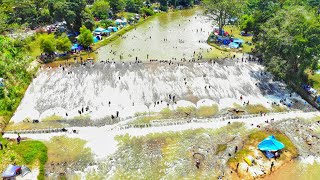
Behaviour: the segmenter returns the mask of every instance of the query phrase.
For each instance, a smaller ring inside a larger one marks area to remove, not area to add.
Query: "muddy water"
[[[297,160],[284,166],[277,171],[274,172],[270,175],[264,178],[264,180],[315,180],[320,179],[320,165],[319,163],[307,164],[301,162]]]
[[[153,19],[144,23],[126,34],[124,36],[103,47],[98,50],[99,55],[98,56],[99,60],[120,60],[120,55],[122,56],[121,60],[126,61],[138,59],[140,60],[157,59],[164,59],[168,60],[174,58],[180,59],[183,58],[189,59],[202,55],[206,57],[212,52],[211,47],[206,42],[207,39],[212,26],[212,20],[203,15],[203,10],[200,8],[196,8],[192,9],[167,13],[157,16]]]

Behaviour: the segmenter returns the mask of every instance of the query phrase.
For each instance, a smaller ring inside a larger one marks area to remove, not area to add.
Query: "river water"
[[[294,161],[294,162],[286,164],[278,170],[269,175],[262,179],[269,180],[316,180],[320,178],[320,164],[318,163],[311,163],[313,164],[305,163],[301,162],[297,160]]]
[[[191,59],[192,57],[196,57],[201,54],[205,57],[208,57],[212,51],[211,48],[206,42],[207,39],[212,26],[212,20],[205,16],[203,16],[203,10],[196,8],[195,9],[173,12],[166,14],[162,14],[153,18],[153,19],[139,26],[135,29],[108,45],[103,47],[98,50],[99,55],[98,56],[99,60],[120,60],[120,54],[123,58],[121,60],[125,61],[138,59],[139,60],[157,59],[166,60],[170,60],[175,57],[179,60],[182,58]]]

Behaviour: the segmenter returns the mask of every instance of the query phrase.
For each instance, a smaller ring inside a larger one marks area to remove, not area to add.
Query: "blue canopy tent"
[[[243,44],[245,41],[241,39],[237,38],[233,39],[233,41],[234,43]]]
[[[8,179],[13,178],[16,176],[20,175],[21,173],[21,166],[15,166],[10,164],[7,168],[2,174],[2,178],[4,179]]]
[[[236,42],[231,42],[229,45],[229,47],[235,49],[239,48],[239,44],[235,43]]]
[[[103,30],[102,33],[102,34],[106,35],[110,35],[111,31],[107,30]]]
[[[72,45],[71,50],[77,50],[78,48],[78,44],[73,44],[73,47]]]
[[[112,32],[117,32],[118,29],[115,27],[108,27],[108,30]]]
[[[100,40],[97,38],[97,36],[93,38],[93,42],[96,43]]]
[[[100,27],[96,29],[95,28],[94,32],[99,33],[103,32],[105,29]]]
[[[121,19],[117,19],[116,21],[115,19],[115,23],[118,25],[122,24],[123,21]]]
[[[272,135],[266,138],[258,145],[258,149],[262,151],[277,151],[283,149],[285,147],[284,144],[276,140],[274,136]]]

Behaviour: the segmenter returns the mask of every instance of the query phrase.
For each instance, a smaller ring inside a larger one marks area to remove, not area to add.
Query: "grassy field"
[[[8,165],[11,164],[21,165],[25,165],[31,169],[34,168],[39,168],[40,173],[38,177],[38,179],[44,179],[44,165],[46,164],[48,156],[47,155],[47,148],[43,143],[39,141],[35,141],[31,140],[23,141],[19,144],[17,144],[15,140],[11,141],[4,139],[0,136],[0,141],[7,147],[3,149],[5,150],[0,150],[0,172],[3,172]]]
[[[308,79],[309,83],[313,86],[312,87],[318,91],[320,91],[320,74],[314,73],[313,74],[309,71],[307,71]]]
[[[55,136],[57,137],[53,137],[50,141],[45,142],[46,147],[47,145],[48,151],[48,163],[47,168],[48,166],[50,171],[53,167],[50,166],[57,166],[61,164],[65,164],[70,168],[81,169],[85,168],[88,164],[93,162],[93,155],[90,148],[86,147],[85,147],[87,142],[78,138],[68,138],[64,136]]]

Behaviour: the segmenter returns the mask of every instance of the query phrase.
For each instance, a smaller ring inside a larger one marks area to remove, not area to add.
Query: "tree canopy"
[[[83,45],[85,47],[89,47],[93,42],[93,36],[90,30],[88,29],[84,26],[83,25],[80,29],[80,35],[78,36],[78,40],[79,44]]]
[[[236,17],[239,13],[241,8],[242,2],[241,0],[204,0],[203,2],[204,6],[209,14],[211,14],[218,24],[219,28],[219,34],[221,34],[223,28],[226,23],[226,21],[230,18]]]
[[[53,54],[55,52],[56,48],[55,43],[55,39],[54,34],[50,34],[48,35],[43,35],[41,38],[40,43],[40,47],[42,51],[48,54]]]
[[[313,12],[309,12],[304,6],[294,6],[289,9],[285,9],[278,11],[274,17],[269,19],[261,28],[263,32],[259,34],[258,39],[259,44],[258,47],[258,51],[261,52],[266,62],[267,68],[276,75],[281,78],[284,78],[288,75],[297,73],[301,75],[303,74],[305,69],[309,67],[313,68],[317,67],[319,52],[320,54],[320,24],[318,19]]]
[[[67,38],[66,34],[61,34],[63,35],[59,37],[56,41],[56,48],[58,51],[65,52],[70,51],[72,44],[68,37]]]
[[[108,1],[104,0],[99,0],[95,1],[92,7],[92,14],[96,17],[100,18],[101,19],[105,19],[109,17],[110,6]]]
[[[30,60],[27,55],[22,48],[14,46],[14,41],[9,38],[0,35],[0,77],[5,79],[5,87],[0,89],[0,115],[9,111],[13,111],[18,105],[24,93],[24,91],[28,86],[32,78],[31,73],[27,71],[27,67],[29,66]]]

